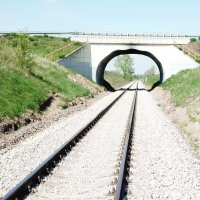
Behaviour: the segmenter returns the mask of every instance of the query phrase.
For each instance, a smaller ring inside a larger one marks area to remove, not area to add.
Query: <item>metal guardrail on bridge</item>
[[[106,38],[108,37],[115,38],[113,37],[122,38],[134,38],[132,39],[139,38],[169,38],[181,38],[192,37],[196,37],[194,36],[190,36],[184,33],[175,33],[157,32],[143,32],[125,31],[88,31],[76,30],[74,34],[76,38],[77,37],[102,37]]]
[[[132,39],[139,38],[149,38],[153,39],[160,38],[166,39],[173,38],[179,38],[181,39],[186,38],[190,38],[194,37],[195,38],[199,37],[199,35],[189,35],[185,33],[165,32],[145,32],[125,31],[95,31],[73,30],[75,31],[67,32],[62,32],[56,31],[58,32],[48,31],[25,31],[28,33],[32,35],[56,35],[66,35],[78,37],[102,37],[106,38],[110,37],[117,38],[134,38]],[[9,34],[13,32],[21,32],[19,31],[0,31],[0,35],[5,34]]]

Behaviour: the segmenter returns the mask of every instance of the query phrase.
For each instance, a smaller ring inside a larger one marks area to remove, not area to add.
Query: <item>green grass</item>
[[[195,123],[196,122],[198,121],[196,118],[190,115],[188,117],[190,121]]]
[[[164,89],[170,91],[172,100],[175,104],[177,106],[184,106],[188,104],[198,97],[200,94],[200,67],[193,69],[189,69],[181,71],[178,74],[174,75],[173,75],[162,84],[160,86]]]
[[[148,86],[152,87],[154,83],[158,82],[160,79],[160,75],[156,74],[158,75],[151,74],[153,75],[146,76],[142,79],[144,79],[144,84]],[[147,82],[145,82],[145,81],[147,77]]]
[[[184,133],[189,139],[191,145],[194,151],[197,155],[200,160],[199,144],[193,140],[195,139],[192,138],[192,134],[191,133],[187,131],[182,128],[182,130]]]
[[[178,124],[178,120],[174,118],[173,117],[172,121],[174,124]]]
[[[1,87],[0,94],[0,117],[11,117],[18,116],[24,113],[29,109],[33,110],[38,111],[40,106],[45,100],[48,97],[54,92],[60,93],[70,100],[77,97],[89,95],[90,91],[68,79],[68,74],[72,74],[72,70],[68,70],[67,68],[59,66],[40,58],[37,58],[36,60],[38,64],[34,66],[34,69],[32,74],[22,71],[15,67],[9,65],[5,66],[0,65],[0,83]]]
[[[14,33],[8,35],[0,36],[0,121],[2,117],[10,117],[19,116],[25,113],[30,109],[35,111],[40,112],[40,105],[42,105],[48,97],[52,96],[52,93],[61,93],[61,107],[66,108],[67,106],[67,102],[72,100],[77,97],[86,96],[90,94],[89,90],[74,82],[68,78],[68,74],[71,77],[75,76],[77,73],[63,66],[60,66],[47,59],[42,58],[47,54],[71,43],[70,38],[59,38],[46,36],[34,36],[26,38],[23,41],[30,50],[32,56],[29,55],[34,62],[30,70],[26,64],[22,67],[18,64],[16,55],[19,45],[17,49],[18,36]],[[112,84],[123,84],[127,83],[123,76],[113,72],[106,72],[105,75]],[[53,57],[52,60],[58,59],[78,48],[83,44],[79,42],[75,42],[72,46],[69,46],[65,52],[61,52]],[[98,90],[100,86],[96,85],[94,87]]]
[[[124,78],[123,75],[122,75],[115,71],[106,71],[105,70],[104,75],[105,80],[109,82],[112,86],[116,86],[125,84],[129,82],[129,81]]]
[[[36,35],[34,36],[29,36],[29,39],[31,51],[32,54],[38,55],[42,57],[44,57],[48,54],[59,49],[60,48],[68,45],[72,43],[72,41],[71,42],[70,38],[62,38],[54,37],[46,35],[42,36],[43,35]],[[47,58],[53,61],[54,61],[58,60],[62,58],[66,55],[72,52],[84,44],[80,42],[73,42],[74,43],[73,44],[53,54],[52,57],[50,54]],[[9,34],[0,36],[0,45],[4,45],[4,46],[16,48],[17,44],[16,42],[17,38],[17,35],[13,33],[14,34]]]

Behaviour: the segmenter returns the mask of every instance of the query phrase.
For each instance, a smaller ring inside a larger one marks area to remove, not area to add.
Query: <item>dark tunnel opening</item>
[[[103,59],[99,64],[97,68],[96,75],[96,82],[101,85],[105,86],[109,91],[114,91],[114,89],[104,78],[104,72],[106,67],[110,60],[111,60],[117,56],[127,54],[137,54],[146,56],[152,59],[156,64],[159,70],[160,74],[160,78],[159,83],[157,83],[153,86],[155,87],[163,82],[163,68],[161,62],[151,53],[147,51],[143,51],[135,49],[129,49],[125,50],[117,50],[112,52]]]

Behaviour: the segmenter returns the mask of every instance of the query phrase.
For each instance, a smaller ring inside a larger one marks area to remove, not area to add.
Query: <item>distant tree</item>
[[[157,67],[153,66],[149,69],[149,74],[154,75],[156,74],[156,68]]]
[[[151,75],[155,75],[156,73],[156,67],[154,66],[153,65],[150,69],[145,72],[146,77],[147,76]]]
[[[135,70],[132,66],[134,65],[133,60],[134,59],[129,56],[131,55],[121,55],[123,56],[119,56],[113,61],[115,61],[114,65],[116,68],[116,70],[122,74],[123,74],[124,78],[128,80],[132,80],[133,79],[133,75],[135,71]]]

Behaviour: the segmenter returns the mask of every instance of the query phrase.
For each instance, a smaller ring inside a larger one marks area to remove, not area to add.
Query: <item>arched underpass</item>
[[[106,67],[110,60],[111,60],[117,56],[127,54],[138,54],[146,56],[150,58],[156,63],[160,73],[160,79],[159,83],[160,85],[163,81],[163,68],[161,62],[151,53],[147,51],[143,51],[135,49],[128,49],[126,50],[117,50],[112,52],[103,59],[102,59],[97,68],[96,75],[96,79],[97,83],[102,85],[106,87],[110,90],[112,90],[111,86],[109,84],[104,78],[104,72]]]

